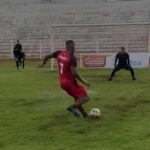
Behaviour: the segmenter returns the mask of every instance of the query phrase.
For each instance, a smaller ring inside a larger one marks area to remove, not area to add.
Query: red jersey
[[[54,53],[54,56],[57,62],[58,66],[60,81],[65,81],[63,80],[72,81],[76,79],[74,77],[71,70],[71,66],[77,67],[76,66],[76,58],[75,56],[70,54],[70,52],[66,51],[58,51]]]
[[[72,65],[74,67],[78,66],[77,65],[76,57],[73,55],[72,55],[67,51],[58,51],[53,53],[53,57],[56,59],[58,66],[59,73],[60,79],[60,85],[63,90],[64,90],[70,95],[76,99],[74,100],[77,100],[81,98],[82,97],[87,96],[87,94],[83,86],[79,85],[72,73],[71,69]]]

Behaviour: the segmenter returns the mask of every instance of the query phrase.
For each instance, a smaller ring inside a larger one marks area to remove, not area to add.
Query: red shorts
[[[68,82],[61,82],[61,88],[64,90],[70,95],[76,99],[74,100],[78,100],[79,98],[87,96],[87,92],[85,91],[84,87],[80,85],[76,82],[72,82],[74,81],[70,82],[66,81]]]

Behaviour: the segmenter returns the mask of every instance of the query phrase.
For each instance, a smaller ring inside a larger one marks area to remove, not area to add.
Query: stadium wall
[[[0,3],[0,56],[11,56],[13,47],[16,41],[16,39],[20,39],[23,46],[23,50],[27,53],[28,56],[39,56],[41,49],[45,55],[47,53],[50,51],[50,26],[54,24],[99,24],[106,23],[104,24],[115,23],[123,23],[150,22],[150,2],[146,0],[137,1],[101,0],[95,0],[91,2],[90,0],[45,0],[1,0]]]

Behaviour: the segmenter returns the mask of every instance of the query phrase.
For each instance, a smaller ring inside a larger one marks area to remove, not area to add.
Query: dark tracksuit
[[[19,68],[19,64],[20,66],[22,62],[22,66],[24,69],[24,63],[25,55],[22,51],[22,45],[20,44],[16,44],[14,47],[14,51],[13,51],[15,58],[16,62],[16,66],[18,70]]]
[[[129,54],[125,52],[126,53],[122,53],[120,52],[118,53],[117,54],[115,60],[115,67],[113,71],[112,72],[110,79],[111,80],[115,74],[115,72],[119,71],[121,69],[125,69],[130,71],[132,76],[132,79],[135,80],[134,72],[132,67],[131,67],[129,58]],[[118,60],[118,65],[117,63]]]

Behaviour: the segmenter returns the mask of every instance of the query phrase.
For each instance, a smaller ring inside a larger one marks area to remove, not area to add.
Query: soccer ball
[[[101,117],[101,112],[99,108],[92,108],[89,114],[90,116],[94,118],[98,118]]]

